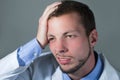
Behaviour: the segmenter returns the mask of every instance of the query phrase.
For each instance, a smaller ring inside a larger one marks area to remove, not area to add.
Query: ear
[[[95,28],[94,31],[93,29],[89,36],[89,39],[91,47],[92,48],[96,45],[98,38],[98,34],[96,30]]]

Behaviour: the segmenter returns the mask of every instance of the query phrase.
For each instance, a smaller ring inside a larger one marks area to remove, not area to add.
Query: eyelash
[[[48,40],[49,42],[53,40],[55,38],[49,38]]]
[[[66,37],[71,38],[73,38],[77,36],[75,35],[66,35]]]
[[[72,38],[76,37],[76,35],[66,35],[65,38]],[[48,42],[52,41],[53,40],[55,39],[53,38],[48,38]]]

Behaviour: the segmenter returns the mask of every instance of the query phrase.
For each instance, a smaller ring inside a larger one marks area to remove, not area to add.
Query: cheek
[[[49,44],[49,47],[51,51],[53,51],[53,47],[55,47],[51,44]]]
[[[55,48],[54,44],[49,44],[49,47],[51,51],[53,54],[54,56],[55,54]]]
[[[89,50],[89,44],[87,40],[77,40],[75,41],[71,41],[69,45],[68,46],[70,53],[73,53],[71,55],[78,57],[76,56],[80,57],[78,56],[83,56],[84,58],[84,55],[88,54]]]

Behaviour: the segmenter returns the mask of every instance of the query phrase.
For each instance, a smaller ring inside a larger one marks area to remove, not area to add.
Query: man
[[[12,53],[0,60],[0,68],[2,69],[0,73],[0,80],[120,80],[118,72],[111,66],[103,55],[95,51],[94,52],[94,47],[97,41],[98,36],[97,33],[95,23],[94,16],[92,12],[87,5],[84,4],[79,2],[73,1],[63,1],[61,2],[56,2],[47,7],[40,19],[39,22],[37,37],[23,46],[19,48]],[[51,51],[52,52],[42,53],[41,54],[42,48],[43,50],[48,43]]]

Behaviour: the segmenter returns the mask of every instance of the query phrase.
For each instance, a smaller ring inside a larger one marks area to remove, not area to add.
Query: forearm
[[[40,54],[42,49],[40,47],[36,39],[33,40],[29,42],[23,46],[22,46],[16,50],[12,53],[8,55],[0,60],[0,70],[1,68],[0,76],[0,80],[15,80],[15,77],[16,79],[18,75],[25,71],[28,67],[34,60],[35,59],[38,57],[39,57]]]
[[[23,46],[21,46],[18,50],[17,55],[18,61],[20,66],[24,66],[29,65],[31,62],[35,61],[33,60],[40,56],[40,54],[42,51],[42,49],[39,44],[37,40],[36,39],[36,38],[32,40]]]

